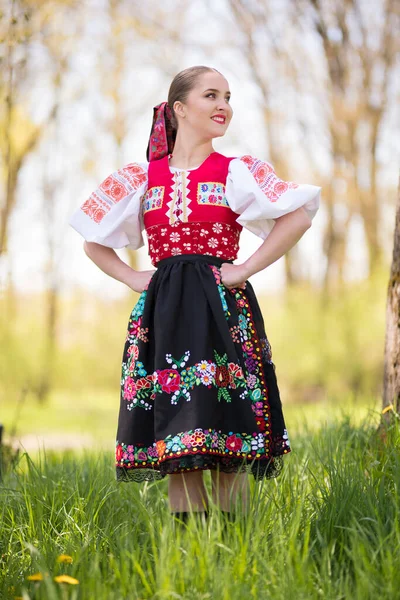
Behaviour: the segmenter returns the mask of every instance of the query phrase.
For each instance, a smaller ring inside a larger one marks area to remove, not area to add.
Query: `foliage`
[[[399,512],[400,456],[400,431],[398,425],[392,425],[385,447],[367,420],[358,427],[352,426],[348,418],[322,430],[298,437],[280,478],[260,484],[251,479],[251,503],[249,515],[224,524],[219,513],[214,509],[206,526],[194,520],[178,528],[173,525],[166,502],[167,483],[119,484],[115,483],[111,455],[87,454],[79,458],[71,454],[44,454],[36,461],[25,455],[12,475],[8,476],[0,492],[0,543],[2,550],[0,565],[0,596],[7,599],[24,594],[25,599],[88,598],[110,600],[123,598],[194,599],[290,598],[309,600],[316,598],[366,600],[379,595],[382,600],[395,598],[400,586],[400,573],[397,567],[400,544]],[[76,582],[65,590],[53,577],[64,575],[59,581]],[[27,581],[29,574],[40,581]]]
[[[386,273],[380,273],[370,280],[354,283],[330,293],[328,297],[307,286],[291,287],[283,297],[271,296],[260,298],[267,334],[271,343],[283,400],[287,403],[313,402],[328,398],[339,401],[349,397],[375,397],[380,394],[383,364]],[[75,394],[107,392],[118,393],[122,352],[129,315],[137,297],[133,293],[123,300],[111,302],[86,295],[77,294],[75,298],[61,302],[56,354],[52,378],[55,391]],[[19,297],[13,301],[13,317],[9,319],[6,294],[0,313],[5,316],[0,322],[0,344],[7,351],[0,353],[0,394],[5,402],[17,403],[22,388],[33,394],[40,383],[46,347],[43,330],[44,315],[41,297]]]

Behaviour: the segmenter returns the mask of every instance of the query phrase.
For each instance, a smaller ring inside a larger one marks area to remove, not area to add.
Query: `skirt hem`
[[[130,482],[153,481],[163,479],[168,475],[208,470],[219,470],[225,473],[245,473],[252,474],[256,480],[272,479],[279,476],[283,467],[283,456],[279,455],[266,460],[254,460],[250,463],[239,460],[234,462],[230,461],[225,463],[214,456],[195,455],[184,459],[179,459],[179,463],[174,459],[164,461],[158,468],[140,467],[129,468],[116,466],[116,480],[119,482]]]

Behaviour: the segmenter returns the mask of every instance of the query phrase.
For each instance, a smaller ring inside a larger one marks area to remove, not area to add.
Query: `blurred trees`
[[[238,43],[253,79],[260,91],[265,132],[268,138],[270,160],[284,179],[289,177],[291,166],[287,158],[284,124],[292,115],[285,115],[278,99],[291,94],[299,108],[295,115],[298,126],[304,130],[313,128],[312,109],[305,115],[303,97],[312,95],[319,101],[323,116],[323,125],[318,136],[328,144],[329,167],[327,175],[320,173],[318,178],[323,185],[323,201],[328,214],[323,246],[326,262],[324,285],[328,288],[343,281],[350,226],[355,215],[362,219],[370,274],[381,265],[383,244],[380,234],[382,222],[381,206],[385,206],[387,189],[379,182],[379,154],[383,122],[398,100],[395,79],[399,75],[400,23],[400,3],[395,0],[385,0],[373,7],[366,0],[304,0],[300,2],[272,2],[268,0],[231,0],[230,4],[236,27],[240,33]],[[288,283],[298,280],[298,264],[293,259],[295,250],[287,256],[286,271]],[[315,164],[315,145],[305,138],[304,154]]]

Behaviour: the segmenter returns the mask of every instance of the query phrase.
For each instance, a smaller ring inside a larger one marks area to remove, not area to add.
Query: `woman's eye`
[[[205,97],[215,97],[216,96],[215,93],[210,93]]]

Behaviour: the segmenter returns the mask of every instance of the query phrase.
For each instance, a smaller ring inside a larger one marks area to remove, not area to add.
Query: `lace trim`
[[[154,481],[163,479],[169,474],[202,470],[219,470],[226,473],[235,473],[239,472],[252,474],[257,481],[279,477],[283,467],[283,456],[276,456],[268,460],[260,460],[247,463],[240,459],[238,459],[199,455],[192,455],[169,460],[162,463],[158,469],[144,468],[138,468],[128,469],[124,467],[116,467],[116,479],[120,482],[132,482]]]

